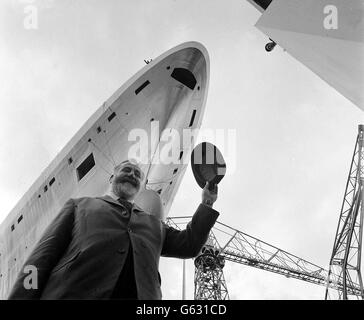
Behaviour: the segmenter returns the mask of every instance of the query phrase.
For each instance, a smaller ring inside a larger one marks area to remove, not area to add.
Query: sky
[[[213,207],[220,212],[219,221],[323,267],[328,267],[358,125],[364,122],[363,112],[290,55],[278,47],[269,54],[263,49],[268,38],[253,26],[261,14],[245,0],[173,0],[126,0],[122,1],[112,0],[34,0],[32,4],[38,9],[38,29],[28,29],[24,27],[26,1],[4,0],[0,5],[0,223],[7,215],[44,169],[84,123],[113,92],[145,65],[144,59],[155,58],[171,48],[186,41],[198,41],[206,47],[210,58],[210,83],[202,129],[236,130],[235,152],[236,168],[227,174],[219,186],[219,198]],[[231,299],[323,299],[325,288],[227,261],[224,272]],[[170,211],[169,216],[192,215],[201,200],[201,191],[188,168]],[[163,299],[180,299],[182,287],[182,260],[162,258],[160,264]],[[193,260],[187,260],[187,298],[193,299]]]

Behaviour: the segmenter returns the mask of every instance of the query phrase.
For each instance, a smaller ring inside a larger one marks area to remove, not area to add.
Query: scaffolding
[[[356,299],[364,299],[363,286],[361,272],[361,258],[362,236],[364,210],[363,201],[364,165],[364,125],[359,125],[357,137],[346,186],[338,224],[332,253],[330,261],[328,279],[327,284],[343,284],[339,285],[328,286],[325,293],[325,299],[337,299],[341,300]],[[348,289],[355,284],[359,284],[359,290],[352,291]]]
[[[225,279],[223,274],[223,270],[226,261],[233,262],[282,275],[288,278],[293,278],[318,285],[327,286],[328,271],[321,267],[276,247],[236,229],[217,221],[211,231],[208,240],[198,256],[195,258],[194,297],[195,300],[224,300],[229,299],[228,291]],[[167,224],[178,229],[183,229],[192,217],[175,217],[173,218],[167,218]],[[360,286],[353,282],[347,285],[347,290],[352,294],[358,294],[360,291]],[[340,282],[335,283],[331,281],[329,285],[330,288],[342,288],[344,283]]]

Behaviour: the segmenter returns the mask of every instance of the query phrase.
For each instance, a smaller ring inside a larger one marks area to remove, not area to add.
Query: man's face
[[[126,164],[121,164],[114,169],[114,175],[112,179],[112,189],[114,194],[118,197],[128,200],[134,199],[138,192],[139,192],[143,176],[142,172],[138,166],[129,162],[124,163]]]

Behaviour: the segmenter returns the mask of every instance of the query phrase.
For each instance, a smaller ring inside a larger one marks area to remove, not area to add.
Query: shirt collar
[[[118,199],[116,199],[110,195],[105,195],[101,197],[95,197],[97,198],[107,202],[110,203],[120,206],[125,206],[119,202]],[[133,202],[129,202],[131,205],[132,210],[134,210],[142,212],[145,211],[142,209],[134,203]],[[128,201],[126,200],[121,200],[124,201]]]

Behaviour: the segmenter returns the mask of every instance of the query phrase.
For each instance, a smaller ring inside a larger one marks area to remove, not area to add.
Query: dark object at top
[[[271,4],[272,0],[253,0],[255,3],[263,9],[266,10],[270,4]]]
[[[195,147],[191,155],[191,165],[194,176],[198,184],[202,188],[204,188],[207,181],[209,182],[209,189],[213,190],[214,186],[220,182],[224,176],[226,172],[226,164],[221,153],[216,146],[212,144],[207,142],[203,142]]]
[[[195,77],[192,72],[187,69],[183,68],[175,68],[172,73],[171,76],[173,78],[189,88],[189,89],[194,90],[195,87],[197,82]]]

